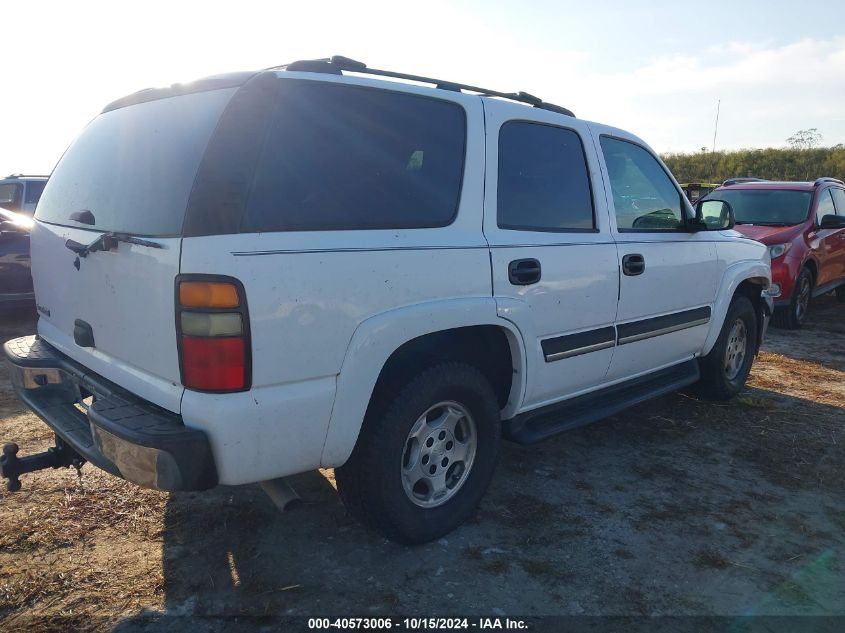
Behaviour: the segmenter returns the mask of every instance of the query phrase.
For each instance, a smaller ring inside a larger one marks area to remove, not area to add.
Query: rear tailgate
[[[40,315],[38,331],[43,338],[76,361],[143,398],[174,412],[178,412],[182,393],[176,344],[174,308],[174,278],[178,274],[181,238],[156,239],[162,249],[120,243],[116,250],[94,253],[81,260],[79,271],[74,266],[75,254],[64,246],[67,239],[89,244],[98,234],[78,229],[37,223],[32,232],[33,276]],[[91,326],[95,347],[82,347],[74,341],[74,327],[78,319]]]
[[[50,179],[38,207],[32,237],[33,279],[40,318],[38,332],[43,338],[76,361],[134,393],[173,412],[179,412],[182,392],[176,337],[174,305],[174,283],[180,267],[181,233],[185,211],[198,167],[213,130],[235,87],[177,95],[128,105],[108,111],[93,120],[64,155]],[[77,254],[67,247],[67,240],[89,245],[105,232],[141,237],[160,247],[119,242],[114,249],[94,251],[77,260]],[[90,328],[95,343],[91,347],[73,331],[77,327]]]

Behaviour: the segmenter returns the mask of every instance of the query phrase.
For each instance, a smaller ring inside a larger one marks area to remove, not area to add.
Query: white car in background
[[[48,176],[13,174],[0,179],[0,208],[30,216],[32,216],[48,179]]]

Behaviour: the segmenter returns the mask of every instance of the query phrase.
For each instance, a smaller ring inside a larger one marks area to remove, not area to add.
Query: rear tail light
[[[179,303],[185,307],[210,308],[237,308],[240,304],[237,286],[233,283],[208,281],[181,281],[179,285]]]
[[[176,281],[176,322],[182,383],[188,389],[210,392],[228,392],[243,391],[250,388],[251,372],[251,361],[248,311],[243,286],[235,279],[221,276],[199,275],[180,275]]]

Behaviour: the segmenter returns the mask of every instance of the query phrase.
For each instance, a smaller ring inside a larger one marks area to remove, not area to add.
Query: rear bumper
[[[218,478],[208,436],[202,431],[186,427],[179,416],[137,397],[72,360],[35,335],[6,341],[4,351],[11,365],[11,379],[17,395],[83,458],[105,471],[142,486],[169,491],[202,490],[217,486]],[[93,394],[93,403],[86,409],[83,400]]]

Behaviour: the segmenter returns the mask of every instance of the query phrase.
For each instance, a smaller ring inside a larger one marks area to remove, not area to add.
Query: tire
[[[845,302],[845,285],[840,285],[840,286],[836,288],[835,292],[837,300],[840,302]]]
[[[710,353],[699,360],[701,379],[699,385],[699,393],[705,397],[716,400],[728,400],[740,392],[744,386],[750,371],[757,345],[757,319],[754,307],[746,296],[739,295],[734,297],[730,305],[718,338]],[[739,350],[740,338],[744,338],[744,346]]]
[[[772,319],[774,325],[788,329],[799,329],[805,321],[808,314],[814,281],[811,271],[806,268],[802,268],[795,282],[791,299],[788,306],[776,309]]]
[[[498,402],[490,383],[478,369],[464,362],[440,362],[421,371],[397,389],[383,389],[374,396],[355,447],[349,460],[335,471],[336,481],[341,498],[352,516],[389,539],[407,544],[418,544],[436,539],[455,529],[470,516],[488,487],[497,461],[500,441],[500,422]],[[448,425],[454,422],[454,432],[443,437]],[[425,474],[437,467],[436,476]],[[424,424],[421,417],[427,413],[427,420]],[[410,438],[415,429],[418,436]],[[454,458],[447,464],[449,454]]]

